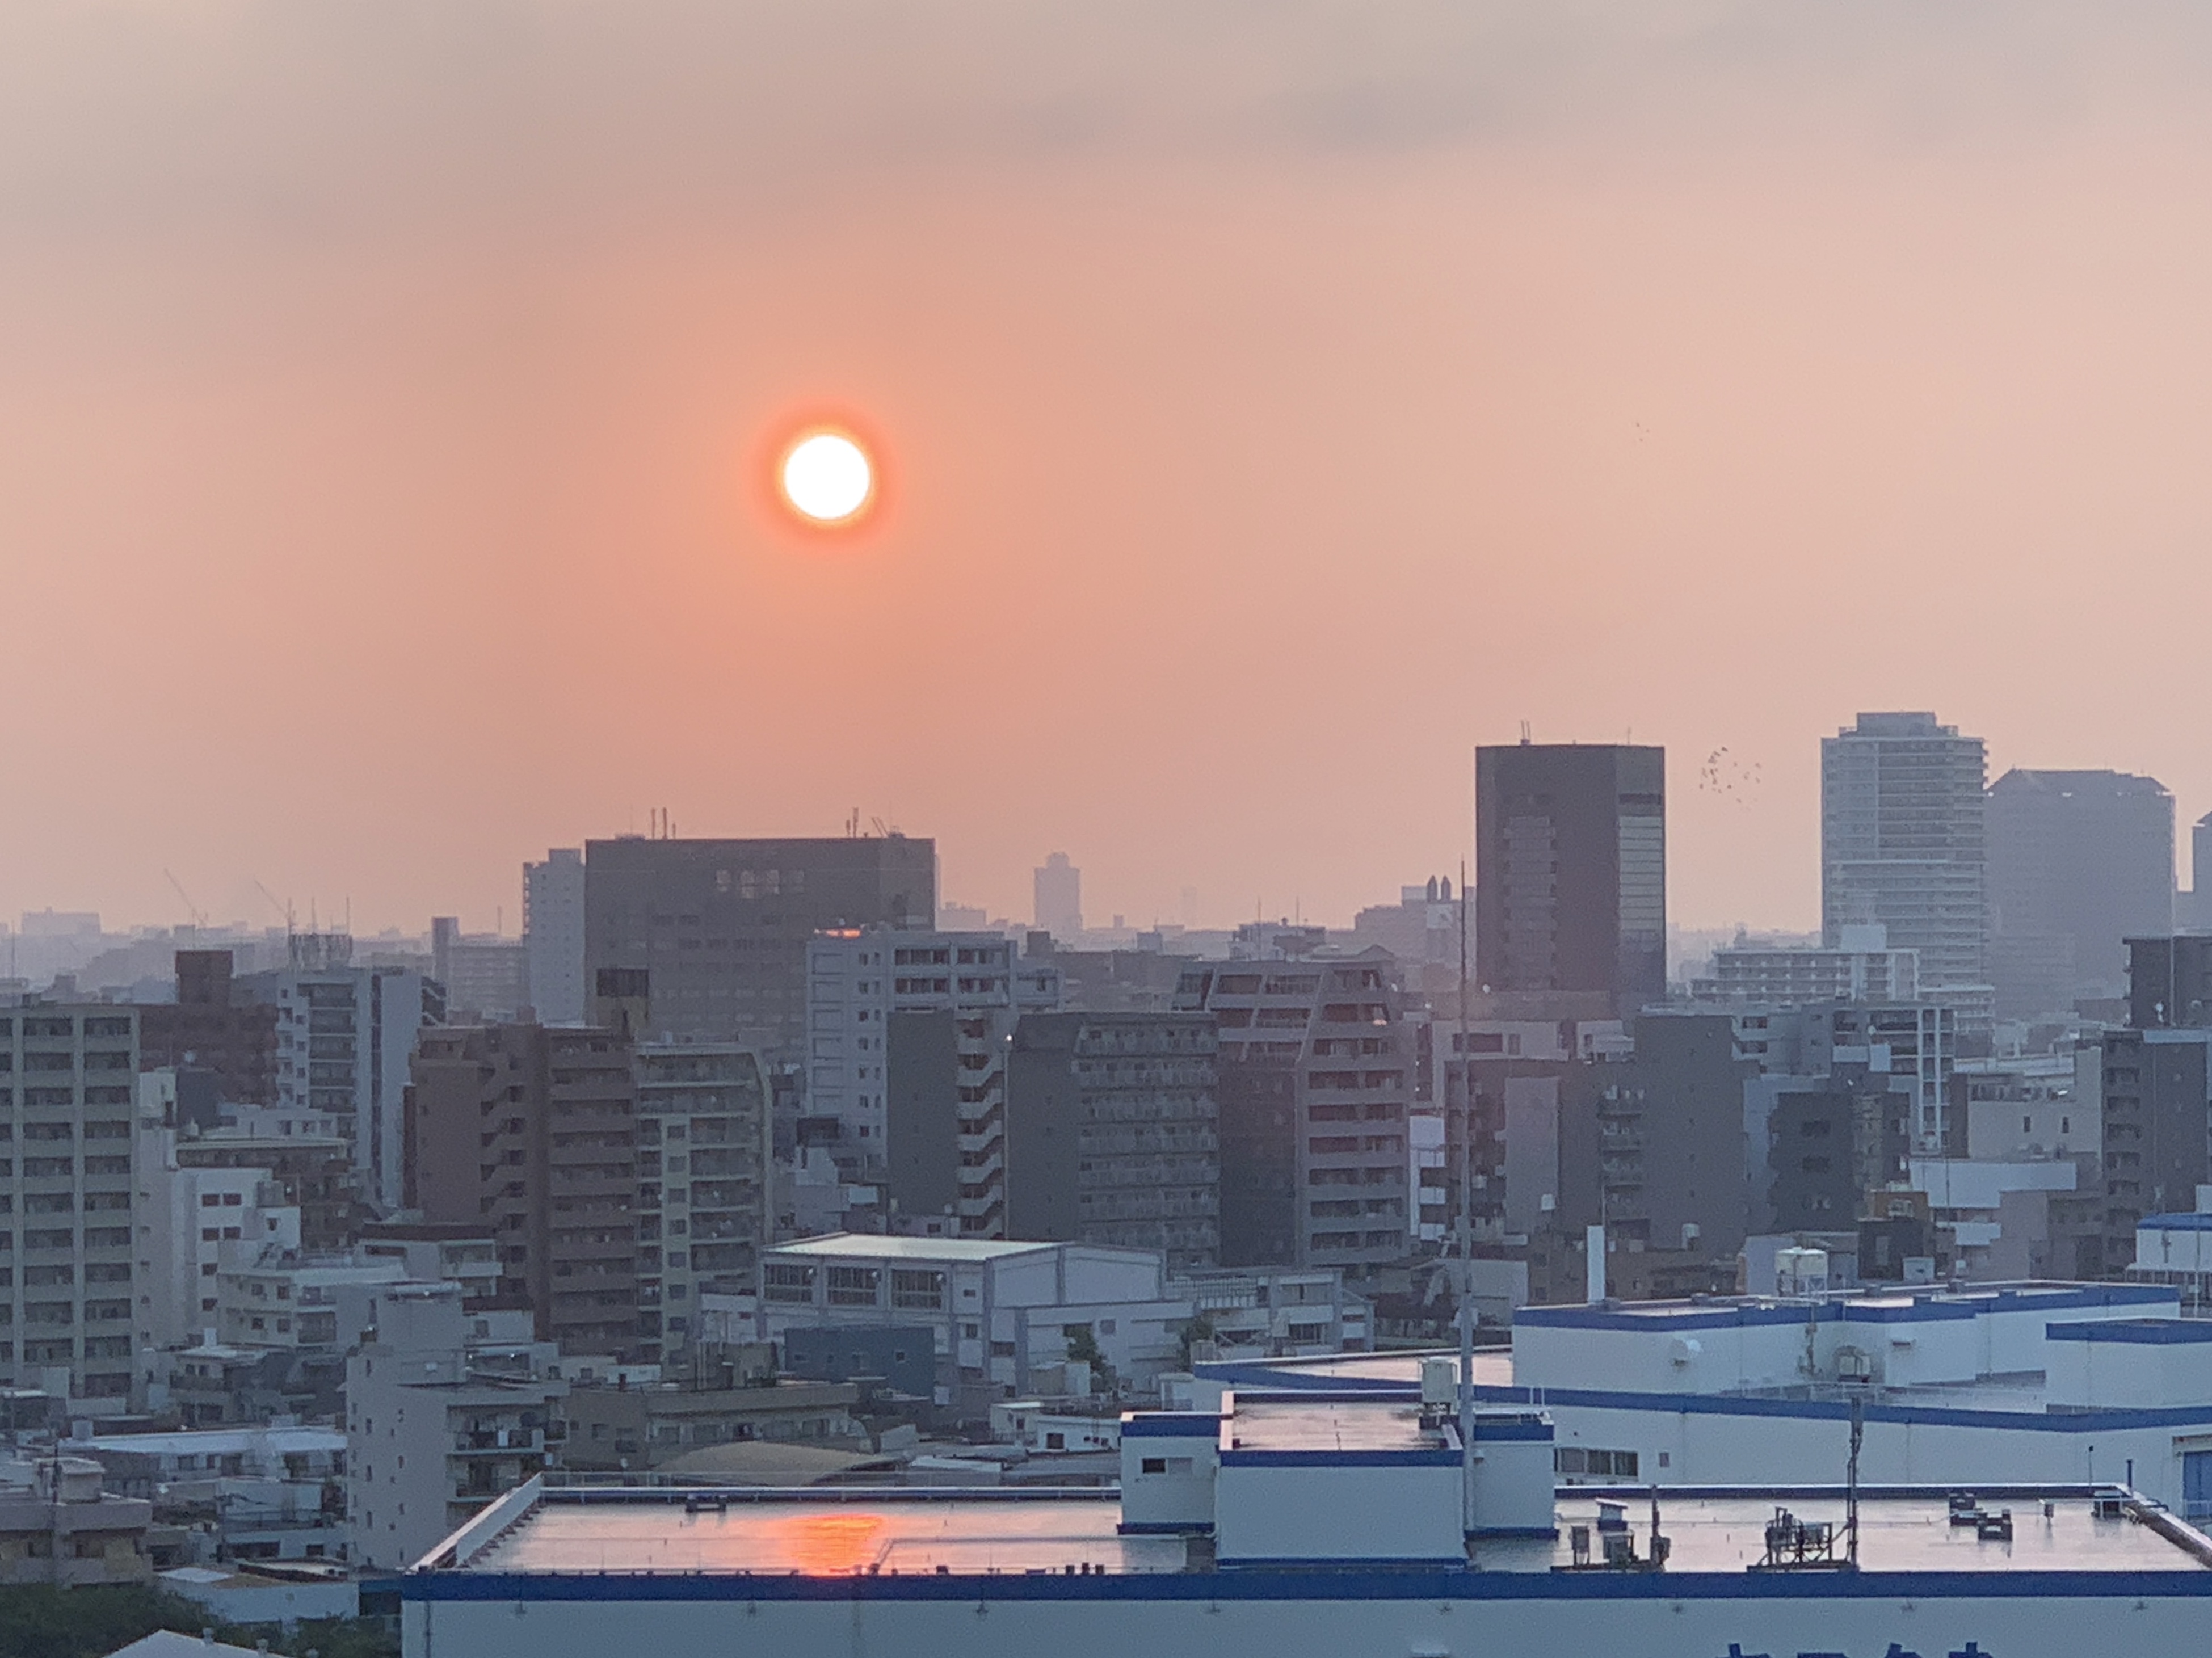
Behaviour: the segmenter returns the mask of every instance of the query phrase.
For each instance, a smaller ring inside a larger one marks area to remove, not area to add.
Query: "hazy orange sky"
[[[98,908],[112,923],[184,920],[165,866],[210,910],[267,921],[251,881],[369,928],[445,912],[514,926],[520,859],[670,811],[679,834],[836,833],[852,807],[939,840],[945,896],[1025,916],[1030,866],[1062,847],[1084,868],[1091,917],[1237,919],[1264,908],[1339,921],[1464,855],[1476,742],[1633,737],[1668,747],[1674,919],[1805,926],[1817,919],[1817,739],[1863,708],[1928,708],[1990,740],[1991,762],[2147,770],[2175,790],[2184,825],[2212,805],[2201,636],[2211,610],[2212,12],[2188,4],[1308,3],[1146,0],[1083,7],[944,0],[18,3],[0,11],[0,533],[9,635],[0,908]],[[824,551],[758,512],[747,470],[783,421],[826,402],[864,410],[896,451],[896,497],[866,541]],[[1701,793],[1699,765],[1721,747],[1760,782]]]

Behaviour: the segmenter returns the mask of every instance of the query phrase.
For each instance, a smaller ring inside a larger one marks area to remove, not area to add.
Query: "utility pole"
[[[1474,1396],[1472,1378],[1474,1327],[1471,1244],[1472,1151],[1472,1080],[1467,1038],[1468,994],[1467,868],[1464,859],[1460,866],[1458,1029],[1455,1042],[1461,1079],[1460,1111],[1460,1183],[1456,1230],[1460,1260],[1458,1313],[1460,1355],[1457,1420],[1462,1455],[1463,1534],[1470,1537],[1474,1528],[1475,1509]],[[1448,1055],[1444,1075],[1449,1127],[1451,1069]]]

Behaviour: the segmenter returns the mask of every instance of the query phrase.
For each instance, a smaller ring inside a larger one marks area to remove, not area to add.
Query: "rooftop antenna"
[[[1532,723],[1525,719],[1520,721],[1520,741],[1522,745],[1529,745],[1532,741]]]
[[[289,899],[280,902],[258,878],[252,878],[254,885],[262,896],[283,919],[288,938],[295,932],[295,908]]]
[[[1858,1480],[1860,1456],[1864,1430],[1864,1397],[1856,1393],[1851,1400],[1850,1451],[1847,1470],[1847,1559],[1850,1569],[1856,1570],[1858,1563],[1859,1520]]]

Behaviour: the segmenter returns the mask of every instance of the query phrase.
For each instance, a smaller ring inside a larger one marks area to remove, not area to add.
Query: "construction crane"
[[[196,930],[205,931],[209,924],[206,914],[196,906],[177,877],[165,866],[163,873],[183,902]]]

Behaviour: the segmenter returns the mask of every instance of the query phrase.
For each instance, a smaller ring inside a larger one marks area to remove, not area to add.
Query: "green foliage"
[[[1180,1334],[1181,1363],[1183,1369],[1188,1370],[1191,1366],[1194,1345],[1213,1340],[1217,1335],[1217,1327],[1208,1315],[1202,1312],[1183,1324]]]
[[[322,1658],[399,1658],[399,1639],[379,1620],[338,1619],[304,1620],[288,1636],[269,1628],[224,1625],[194,1602],[148,1586],[98,1586],[61,1590],[43,1587],[0,1588],[0,1658],[100,1658],[159,1629],[193,1634],[212,1626],[216,1640],[252,1650],[261,1638],[269,1640],[270,1653],[301,1658],[313,1649]]]

